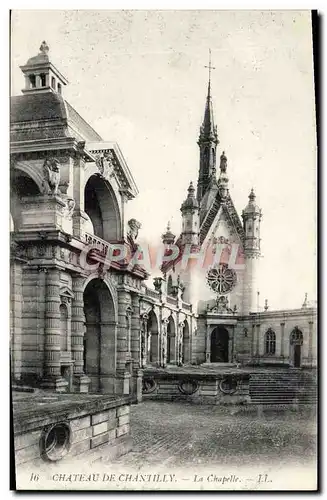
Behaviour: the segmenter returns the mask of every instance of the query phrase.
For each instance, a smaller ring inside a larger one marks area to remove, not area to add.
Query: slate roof
[[[19,96],[15,96],[11,98],[11,113],[10,115],[11,125],[14,129],[11,138],[12,141],[40,139],[47,139],[52,137],[65,136],[73,136],[73,134],[68,128],[69,126],[78,131],[81,139],[88,141],[102,141],[101,137],[79,114],[61,95],[50,91],[31,94],[26,94]],[[38,123],[38,127],[32,127],[28,129],[24,126],[24,122]],[[22,124],[22,130],[19,129],[19,124]]]

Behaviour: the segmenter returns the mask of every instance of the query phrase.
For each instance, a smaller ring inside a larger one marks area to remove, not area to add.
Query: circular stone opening
[[[41,439],[41,454],[43,459],[51,461],[57,461],[64,457],[68,453],[70,446],[70,438],[71,432],[68,424],[60,423],[53,426],[44,430]]]
[[[237,388],[237,380],[233,377],[225,377],[220,383],[219,387],[221,391],[222,392],[226,394],[231,394],[235,392]]]

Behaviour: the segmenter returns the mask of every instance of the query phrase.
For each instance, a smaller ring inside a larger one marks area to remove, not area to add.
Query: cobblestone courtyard
[[[133,451],[115,461],[115,464],[136,468],[159,466],[166,466],[170,468],[175,466],[228,465],[260,464],[278,461],[279,464],[292,462],[303,464],[314,460],[316,444],[316,433],[315,418],[306,411],[281,410],[280,412],[266,410],[260,413],[254,408],[239,411],[227,407],[192,405],[183,403],[155,402],[148,401],[131,407],[131,425],[133,440]]]

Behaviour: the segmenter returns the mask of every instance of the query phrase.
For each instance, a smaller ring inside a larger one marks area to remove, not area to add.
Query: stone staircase
[[[302,373],[300,369],[276,372],[271,371],[251,374],[250,385],[249,389],[251,400],[251,404],[270,405],[286,405],[295,403],[313,405],[317,404],[317,387],[316,374],[311,372]]]

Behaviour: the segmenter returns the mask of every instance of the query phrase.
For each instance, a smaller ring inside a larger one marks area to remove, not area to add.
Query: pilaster
[[[44,376],[41,385],[47,388],[52,388],[60,392],[65,391],[68,384],[66,380],[61,377],[60,354],[60,309],[60,271],[50,267],[47,271],[45,305],[46,303],[45,316],[45,332],[44,355]]]
[[[89,377],[86,376],[84,372],[84,342],[85,326],[84,305],[83,294],[85,277],[80,276],[73,276],[72,281],[72,286],[74,297],[72,304],[71,329],[71,344],[72,358],[74,362],[73,373],[73,378],[75,389],[78,392],[84,393],[88,392],[90,381]]]

